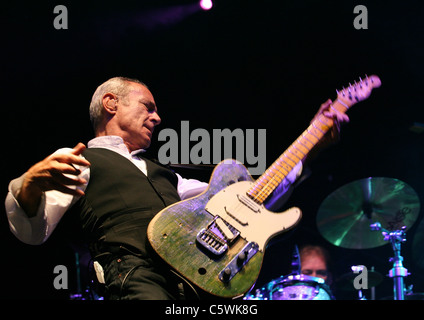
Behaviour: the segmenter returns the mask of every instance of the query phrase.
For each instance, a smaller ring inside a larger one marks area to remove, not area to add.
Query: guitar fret
[[[268,184],[266,187],[262,189],[258,192],[257,197],[258,198],[262,199],[263,198],[265,200],[271,192],[271,190],[273,190],[273,188],[271,188]]]
[[[310,139],[315,140],[317,141],[313,142],[315,146],[319,141],[320,139],[314,135],[312,134],[308,131],[309,129],[309,128],[305,131],[305,135],[307,135]]]
[[[292,167],[294,168],[301,160],[302,159],[299,159],[294,155],[290,152],[288,152],[283,155],[293,163]]]
[[[306,154],[302,152],[299,148],[296,147],[296,145],[293,145],[292,149],[297,149],[292,151],[294,152],[292,153],[295,153],[297,157],[296,150],[300,152],[302,155],[302,157],[297,156],[300,158],[298,159],[303,159],[306,155]]]
[[[270,184],[275,186],[279,186],[277,185],[283,180],[281,180],[277,182],[276,181],[277,176],[276,176],[273,177],[268,174],[270,173],[266,174],[267,178],[268,178],[266,182],[265,187],[269,185]]]
[[[283,176],[283,179],[289,173],[291,169],[288,169],[282,166],[281,166],[279,162],[280,158],[273,163],[273,164],[270,169],[273,168]]]
[[[258,191],[265,189],[271,184],[273,186],[277,186],[278,184],[278,183],[271,179],[264,181],[265,179],[261,181],[260,180],[259,186],[262,188]]]
[[[315,120],[312,124],[312,126],[322,133],[324,136],[325,132],[320,129],[316,124],[316,122]]]
[[[274,173],[274,176],[272,176],[268,173],[270,172],[266,172],[260,180],[259,182],[258,180],[259,185],[263,188],[265,188],[269,185],[271,184],[274,187],[278,186],[278,185],[283,179],[278,173]]]
[[[324,125],[325,129],[325,130],[329,130],[333,123],[334,122],[330,119],[324,116],[320,116],[319,118],[318,116],[318,120]],[[328,123],[324,122],[323,119],[324,119],[329,122]],[[328,124],[329,123],[331,124]]]
[[[285,162],[284,161],[283,159],[279,158],[275,164],[280,168],[284,169],[286,172],[284,174],[285,176],[294,168],[287,163]],[[281,159],[281,161],[279,160]]]
[[[275,180],[273,181],[277,180],[277,185],[284,179],[285,175],[282,174],[281,171],[276,171],[278,172],[273,172],[274,176],[269,176],[269,175],[268,173],[269,178]]]
[[[310,135],[314,136],[317,140],[318,141],[319,141],[321,137],[320,137],[313,133],[313,128],[309,127],[307,130]]]
[[[311,144],[310,150],[311,149],[315,146],[315,143],[314,143],[310,140],[307,138],[307,134],[308,133],[304,132],[301,137],[302,138],[298,138],[303,140],[301,141],[305,141],[305,140]]]
[[[253,187],[249,191],[247,194],[254,200],[259,203],[262,203],[275,189],[283,180],[288,172],[283,174],[282,170],[286,170],[278,164],[278,159],[257,181]]]
[[[312,148],[313,147],[310,147],[302,141],[304,141],[305,140],[300,140],[299,138],[298,142],[299,144],[303,146],[303,147],[307,149],[308,153]]]
[[[273,175],[277,175],[279,178],[281,173],[279,169],[279,168],[274,167],[278,164],[274,163],[264,174],[264,177],[269,177],[269,179],[271,179],[274,177],[270,175],[270,171]]]
[[[289,164],[291,168],[294,168],[295,167],[297,163],[287,155],[285,154],[283,154],[283,158],[284,157],[289,161],[287,162],[292,162]]]
[[[268,185],[269,186],[264,187],[266,188],[260,191],[263,191],[259,193],[263,196],[265,196],[265,200],[266,198],[274,189],[273,187],[272,189],[272,187]]]
[[[296,149],[300,150],[304,156],[305,157],[308,153],[310,150],[303,145],[303,144],[298,141],[297,142],[295,145]]]
[[[289,153],[298,159],[297,162],[302,160],[302,158],[300,158],[297,154],[293,153],[290,149],[287,150],[288,152]]]
[[[261,188],[262,189],[266,188],[267,184],[268,186],[269,181],[265,179],[265,176],[259,183],[259,185]]]

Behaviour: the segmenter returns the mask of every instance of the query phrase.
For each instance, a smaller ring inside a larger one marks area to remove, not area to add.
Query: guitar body
[[[212,174],[208,188],[200,195],[174,204],[164,209],[156,215],[149,225],[148,230],[148,237],[152,246],[161,258],[188,280],[206,292],[220,297],[231,298],[240,296],[247,292],[254,284],[260,272],[263,260],[265,247],[270,238],[295,225],[301,219],[301,211],[297,208],[293,208],[281,213],[274,213],[267,210],[262,204],[258,204],[246,197],[246,192],[253,185],[253,180],[248,171],[243,165],[235,161],[226,160],[217,165]]]

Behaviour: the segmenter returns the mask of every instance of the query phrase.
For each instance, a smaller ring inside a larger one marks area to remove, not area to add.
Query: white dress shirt
[[[9,190],[5,202],[6,212],[9,222],[10,229],[15,236],[24,243],[35,245],[41,244],[45,242],[51,234],[65,213],[80,197],[67,194],[54,190],[47,191],[43,193],[37,213],[34,217],[29,218],[16,200],[23,182],[25,174],[20,177],[11,181],[9,185]],[[138,156],[143,150],[137,150],[130,153],[124,143],[121,137],[115,136],[103,136],[92,139],[88,143],[88,148],[104,148],[116,152],[125,157],[135,164],[146,176],[148,175],[146,163],[143,159]],[[278,208],[286,201],[290,193],[289,190],[294,182],[300,174],[303,165],[299,163],[279,186],[274,192],[269,202],[270,207]],[[208,184],[194,179],[186,179],[177,174],[178,180],[177,190],[179,195],[182,200],[195,196],[203,192],[207,188]],[[80,177],[84,178],[88,183],[79,187],[84,192],[90,179],[90,167],[78,167],[81,171]],[[61,148],[54,153],[68,153],[73,149],[69,148]]]

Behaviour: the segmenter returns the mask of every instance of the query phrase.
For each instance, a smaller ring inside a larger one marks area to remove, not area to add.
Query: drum
[[[244,298],[244,300],[333,300],[332,294],[328,286],[323,279],[316,277],[309,276],[300,274],[302,275],[292,275],[285,277],[281,277],[270,282],[261,289],[257,289],[252,293],[247,294]]]

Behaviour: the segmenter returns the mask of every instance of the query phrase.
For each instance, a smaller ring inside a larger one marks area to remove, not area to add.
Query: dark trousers
[[[106,285],[105,299],[112,300],[170,300],[183,299],[184,295],[183,291],[183,287],[176,277],[169,272],[163,270],[159,270],[149,259],[144,259],[134,255],[126,254],[127,255],[115,256],[102,263],[104,269],[104,273]]]

